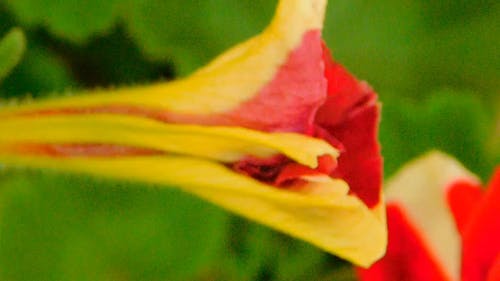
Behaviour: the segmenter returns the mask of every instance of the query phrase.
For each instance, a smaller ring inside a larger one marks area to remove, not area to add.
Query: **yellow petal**
[[[190,125],[169,124],[145,118],[122,115],[98,114],[89,115],[72,115],[38,116],[34,118],[7,118],[0,123],[0,145],[29,143],[48,144],[83,143],[120,145],[152,149],[172,153],[202,157],[224,162],[234,162],[246,156],[267,157],[279,154],[283,154],[299,163],[313,168],[317,167],[317,157],[323,155],[331,155],[334,159],[339,155],[338,151],[323,140],[317,139],[294,133],[268,133],[237,127],[217,127]]]
[[[52,99],[34,103],[26,103],[20,106],[8,106],[0,110],[0,118],[7,116],[14,113],[51,108],[82,108],[95,106],[118,105],[123,105],[167,111],[172,113],[185,114],[210,115],[225,112],[254,97],[275,75],[290,53],[300,44],[304,34],[311,30],[321,30],[326,6],[326,0],[281,0],[272,23],[259,35],[229,50],[204,67],[184,79],[168,83],[164,82],[150,85],[110,90],[94,90],[91,94]]]
[[[472,182],[478,182],[478,179],[457,161],[444,153],[433,151],[405,165],[393,178],[388,181],[385,193],[388,204],[396,204],[406,213],[414,227],[418,230],[429,252],[442,268],[445,274],[449,276],[451,280],[459,280],[460,275],[461,245],[460,236],[455,226],[453,217],[446,200],[446,188],[454,181],[463,179]]]
[[[197,158],[179,156],[125,157],[113,159],[71,158],[56,158],[0,155],[0,160],[6,164],[50,168],[73,172],[81,172],[100,176],[174,186],[199,196],[236,213],[309,242],[331,253],[335,254],[361,266],[368,266],[384,254],[386,243],[386,231],[383,213],[370,210],[356,197],[347,194],[348,187],[344,181],[324,178],[310,183],[305,189],[331,190],[326,193],[304,192],[293,192],[266,185],[255,180],[233,172],[221,164]]]

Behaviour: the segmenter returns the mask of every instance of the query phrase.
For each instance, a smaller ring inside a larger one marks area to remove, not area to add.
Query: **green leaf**
[[[382,95],[389,91],[398,92],[407,92],[414,89],[418,86],[414,78],[415,55],[414,44],[421,38],[421,34],[418,7],[411,1],[386,0],[382,1],[344,0],[329,1],[323,36],[332,52],[334,58],[344,65],[353,73],[362,79],[367,81]]]
[[[301,280],[306,281],[311,280],[311,276],[320,275],[322,272],[321,264],[322,265],[327,255],[323,252],[311,245],[300,241],[295,240],[291,241],[292,239],[288,237],[281,237],[281,243],[274,243],[280,246],[277,249],[277,256],[274,261],[273,267],[275,271],[276,280],[286,281],[289,280]]]
[[[128,29],[138,44],[152,60],[173,60],[178,74],[185,75],[208,61],[231,46],[260,32],[271,18],[276,1],[245,1],[215,0],[201,1],[191,0],[185,1],[133,0],[127,9],[126,18]],[[189,13],[184,12],[189,8]]]
[[[443,0],[437,1],[417,0],[422,11],[422,17],[428,29],[445,28],[455,25],[460,25],[465,22],[473,21],[478,17],[485,15],[483,14],[497,15],[495,9],[498,8],[498,1],[492,0]]]
[[[72,74],[79,83],[82,88],[91,89],[97,87],[109,87],[131,85],[139,83],[149,83],[172,78],[173,74],[173,70],[171,65],[167,64],[156,63],[146,59],[141,51],[125,32],[124,28],[118,28],[108,35],[91,41],[84,46],[76,46],[65,43],[58,43],[54,49],[60,55],[65,65],[70,67]]]
[[[60,94],[68,88],[75,85],[67,65],[53,52],[33,42],[27,50],[25,55],[22,61],[4,81],[0,88],[0,95],[7,98],[19,96],[23,97],[28,93],[35,97],[45,96],[55,94]]]
[[[0,41],[0,82],[5,78],[20,61],[26,48],[26,39],[23,32],[19,28],[14,28],[5,35]]]
[[[500,37],[492,35],[500,33],[498,17],[500,6],[498,1],[465,0],[409,1],[386,0],[382,1],[341,0],[329,2],[328,11],[325,24],[324,37],[332,51],[335,58],[359,77],[367,81],[384,97],[389,92],[402,94],[415,98],[428,96],[434,90],[453,85],[458,89],[472,90],[483,96],[497,94],[499,86],[498,71],[500,67],[500,59],[497,53]]]
[[[325,25],[324,36],[336,58],[356,74],[370,82],[383,96],[387,92],[403,92],[414,97],[425,96],[433,90],[451,84],[458,84],[462,88],[479,91],[484,95],[494,93],[498,87],[497,70],[500,65],[496,51],[499,37],[490,34],[498,34],[498,13],[500,6],[494,1],[467,1],[461,0],[457,3],[447,0],[434,2],[416,1],[409,3],[393,0],[367,3],[361,0],[330,1]],[[93,38],[106,34],[120,21],[135,43],[151,61],[168,62],[173,64],[178,75],[186,75],[232,45],[256,34],[265,27],[272,15],[277,0],[250,0],[164,1],[160,0],[92,1],[75,0],[61,1],[37,0],[6,0],[6,6],[25,27],[45,26],[51,34],[74,43],[82,44]]]
[[[383,99],[383,120],[381,124],[380,137],[384,158],[386,178],[407,161],[431,149],[440,149],[456,157],[468,168],[486,179],[493,168],[495,155],[488,150],[488,144],[495,130],[492,120],[491,111],[475,95],[450,91],[437,91],[430,98],[419,103],[413,103],[403,99]]]
[[[174,61],[179,74],[187,74],[227,48],[238,42],[258,33],[266,25],[272,14],[277,1],[237,1],[223,0],[197,1],[193,0],[183,1],[168,1],[156,0],[100,1],[96,0],[88,1],[77,0],[59,1],[37,0],[6,0],[7,8],[26,26],[44,25],[55,36],[80,44],[86,43],[90,38],[107,33],[119,20],[123,22],[138,45],[150,59],[160,61]]]
[[[99,0],[85,0],[87,1],[77,0],[53,1],[49,0],[6,0],[5,3],[8,9],[13,12],[21,23],[27,26],[43,25],[52,33],[58,37],[66,39],[76,43],[83,43],[92,36],[105,33],[114,25],[117,19],[118,1],[114,0],[101,1]]]
[[[217,280],[235,280],[244,281],[259,280],[262,274],[267,274],[269,268],[267,268],[275,255],[274,251],[275,247],[273,243],[273,231],[266,227],[247,220],[240,217],[233,216],[230,223],[229,234],[226,241],[225,251],[221,253],[220,259],[223,266],[214,266],[218,270],[215,272],[218,276]]]
[[[0,279],[5,280],[187,280],[193,279],[212,263],[222,246],[226,231],[226,213],[207,203],[177,190],[146,186],[141,186],[120,182],[101,181],[88,178],[37,172],[11,172],[0,178],[2,217],[0,224]]]
[[[457,89],[474,89],[477,94],[497,96],[500,85],[500,79],[498,79],[498,69],[500,69],[500,57],[497,52],[500,44],[500,36],[493,36],[493,34],[500,34],[500,22],[498,16],[500,12],[500,6],[497,1],[496,8],[487,9],[484,14],[479,14],[469,20],[462,20],[458,23],[444,26],[439,29],[435,28],[428,32],[427,36],[421,39],[415,47],[419,64],[419,71],[415,77],[416,83],[425,86],[419,88],[424,91],[434,90],[436,86],[451,85]]]
[[[322,273],[320,267],[324,262],[327,255],[317,248],[309,244],[284,235],[266,227],[248,221],[234,216],[230,230],[231,235],[228,240],[222,261],[224,262],[225,271],[218,273],[224,276],[223,280],[237,280],[241,281],[262,280],[311,280],[311,276],[316,276]]]

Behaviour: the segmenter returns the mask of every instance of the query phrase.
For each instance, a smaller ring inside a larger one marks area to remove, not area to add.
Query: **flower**
[[[486,190],[481,189],[478,179],[454,159],[440,152],[432,152],[406,165],[388,182],[386,190],[387,200],[387,216],[389,232],[389,243],[386,255],[367,270],[359,269],[360,280],[366,281],[385,280],[383,281],[398,280],[420,281],[434,280],[493,281],[500,280],[500,220],[497,216],[500,212],[500,167],[498,167]]]
[[[320,39],[327,0],[280,0],[272,23],[260,34],[232,48],[188,77],[172,82],[117,89],[91,91],[85,94],[4,107],[0,111],[0,161],[6,164],[48,168],[127,180],[151,182],[176,187],[206,199],[229,210],[304,240],[362,266],[367,266],[384,254],[386,243],[385,210],[381,195],[381,159],[377,137],[379,110],[376,95],[366,83],[358,81],[339,65],[331,60],[329,52]]]

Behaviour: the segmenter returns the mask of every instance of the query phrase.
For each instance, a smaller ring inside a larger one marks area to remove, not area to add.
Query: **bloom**
[[[164,184],[190,192],[232,211],[307,241],[360,265],[367,266],[383,254],[386,244],[385,212],[381,194],[381,156],[376,138],[379,115],[376,95],[366,83],[359,82],[331,59],[320,37],[327,0],[281,0],[271,24],[260,34],[234,47],[188,77],[173,82],[110,90],[95,91],[87,94],[4,107],[0,111],[0,161],[7,164],[49,168],[115,178]]]
[[[481,189],[477,178],[453,158],[438,152],[432,152],[408,164],[389,181],[386,189],[387,199],[387,214],[389,233],[389,243],[386,256],[366,270],[359,270],[360,280],[368,281],[383,280],[452,280],[475,281],[485,280],[490,281],[500,280],[500,220],[498,216],[500,209],[498,202],[500,198],[500,166],[496,171],[486,190]]]

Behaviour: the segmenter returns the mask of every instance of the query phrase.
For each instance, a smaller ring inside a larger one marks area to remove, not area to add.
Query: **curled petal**
[[[49,168],[127,180],[157,183],[180,188],[242,215],[300,238],[362,266],[368,266],[383,255],[387,243],[384,208],[381,193],[381,162],[379,146],[376,140],[379,111],[375,93],[326,57],[320,37],[327,0],[281,0],[272,23],[260,34],[234,47],[188,77],[172,82],[118,89],[98,90],[82,95],[51,99],[0,108],[0,161],[7,164]],[[269,182],[252,177],[254,168],[261,174],[261,163],[278,164],[277,171]]]
[[[265,158],[278,154],[282,154],[299,163],[313,168],[317,166],[318,156],[329,155],[335,158],[339,155],[337,150],[321,140],[294,133],[268,133],[236,127],[223,127],[169,124],[153,120],[138,117],[103,114],[94,114],[85,116],[73,115],[66,116],[60,115],[31,118],[13,118],[5,120],[0,124],[0,144],[6,145],[23,144],[73,144],[77,143],[98,144],[108,144],[156,150],[167,153],[182,154],[201,157],[223,162],[235,162],[248,155]]]
[[[370,207],[381,205],[382,167],[382,160],[378,138],[378,129],[380,109],[375,92],[364,82],[360,82],[337,63],[333,62],[327,48],[324,46],[325,75],[328,81],[328,95],[325,103],[319,109],[315,120],[317,134],[321,137],[328,140],[334,146],[342,150],[342,154],[338,160],[338,166],[332,175],[346,180],[354,193]]]

